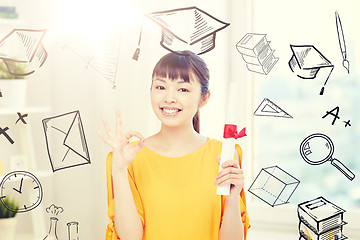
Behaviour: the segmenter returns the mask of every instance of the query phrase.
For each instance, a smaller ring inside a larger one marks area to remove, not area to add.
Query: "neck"
[[[195,140],[199,139],[199,134],[194,130],[192,125],[187,127],[170,127],[162,125],[160,130],[158,134],[158,137],[162,139],[162,141],[167,143],[170,145],[174,145],[172,144],[178,145],[176,146],[182,145],[185,143],[190,143]]]

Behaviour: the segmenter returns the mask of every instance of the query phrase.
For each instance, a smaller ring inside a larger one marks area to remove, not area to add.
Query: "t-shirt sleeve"
[[[130,186],[133,196],[136,207],[143,225],[144,228],[145,226],[144,210],[142,200],[138,190],[134,176],[134,173],[133,166],[131,163],[128,168],[128,175]]]
[[[116,233],[115,229],[114,216],[114,195],[112,177],[112,152],[110,152],[107,157],[106,164],[107,191],[108,209],[109,222],[107,226],[105,240],[115,240],[119,239],[119,238]],[[139,193],[136,187],[135,181],[134,181],[132,165],[130,164],[129,168],[128,169],[128,176],[131,189],[136,206],[138,212],[143,225],[144,227],[144,220],[143,207]]]
[[[240,202],[241,216],[244,228],[244,240],[246,240],[247,235],[247,231],[250,227],[249,218],[246,206],[246,200],[244,188],[243,188],[240,193]],[[241,169],[242,167],[242,150],[241,148],[237,143],[235,147],[236,148],[239,158],[239,165]]]

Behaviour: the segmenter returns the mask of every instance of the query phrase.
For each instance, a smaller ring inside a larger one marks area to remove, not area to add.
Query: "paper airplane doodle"
[[[324,163],[328,161],[341,172],[351,181],[356,177],[349,168],[348,168],[338,160],[333,157],[334,149],[334,145],[331,139],[327,136],[323,134],[319,133],[314,133],[305,138],[301,143],[299,148],[301,157],[310,165],[319,165]]]
[[[152,20],[162,28],[162,33],[160,45],[169,51],[174,52],[189,50],[199,55],[210,51],[215,48],[215,43],[216,33],[230,25],[212,16],[206,12],[196,7],[190,7],[186,8],[182,8],[165,11],[162,11],[145,14],[145,16]],[[141,33],[140,33],[138,47],[134,55],[133,59],[137,60],[140,51]]]
[[[264,98],[264,99],[257,108],[254,113],[254,115],[259,116],[265,116],[278,117],[287,118],[291,118],[293,117],[283,110],[277,105],[267,98]]]
[[[322,71],[327,71],[324,75],[326,78],[323,86],[320,92],[320,95],[323,95],[325,86],[332,72],[334,67],[328,59],[317,49],[312,45],[290,45],[293,54],[288,63],[291,70],[299,77],[303,79],[315,79],[318,73],[322,68]]]
[[[273,166],[271,167],[263,168],[259,173],[249,188],[249,192],[268,204],[273,207],[279,205],[288,203],[290,198],[297,187],[299,185],[300,181],[286,172],[282,169],[277,166]]]
[[[237,44],[236,47],[239,53],[241,53],[243,59],[246,63],[246,65],[249,71],[255,72],[267,75],[271,70],[276,63],[278,62],[279,58],[275,57],[274,54],[275,51],[271,49],[270,43],[266,38],[266,34],[247,33]]]
[[[35,69],[39,68],[43,65],[47,58],[47,53],[42,43],[46,30],[17,29],[14,29],[0,41],[0,57],[4,62],[10,74],[20,76],[24,76],[29,75],[35,72]],[[18,69],[26,69],[26,72],[19,72]],[[22,66],[21,68],[18,66]]]
[[[121,39],[119,31],[112,31],[109,33],[105,34],[102,45],[100,50],[94,46],[89,46],[83,43],[87,41],[86,39],[78,40],[73,41],[63,46],[64,49],[68,50],[76,56],[86,63],[86,67],[89,67],[94,70],[103,78],[112,84],[114,89],[116,86],[116,81],[120,51],[120,39]]]
[[[348,223],[343,220],[343,215],[346,211],[344,210],[322,197],[318,197],[318,198],[304,202],[299,204],[297,210],[299,221],[299,230],[300,238],[307,239],[317,240],[326,239],[336,239],[340,240],[347,239],[347,237],[343,235],[343,226]]]
[[[86,164],[90,164],[90,158],[88,148],[86,142],[84,130],[79,111],[75,111],[48,118],[42,120],[45,136],[48,154],[53,172],[55,171]]]

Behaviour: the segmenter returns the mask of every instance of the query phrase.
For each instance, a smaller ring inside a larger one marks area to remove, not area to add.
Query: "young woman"
[[[113,133],[104,118],[105,135],[100,133],[102,140],[111,147],[113,151],[107,156],[108,212],[110,220],[107,228],[106,239],[111,240],[119,239],[174,240],[180,239],[189,240],[235,239],[240,240],[245,239],[249,223],[244,192],[244,176],[241,167],[242,156],[240,147],[236,144],[235,159],[229,159],[222,165],[223,170],[218,174],[221,149],[221,142],[215,139],[210,139],[199,134],[198,111],[208,102],[210,95],[208,88],[209,73],[205,62],[195,54],[189,51],[170,53],[161,58],[155,67],[152,75],[151,100],[153,111],[161,122],[161,128],[159,132],[145,139],[140,133],[133,131],[123,134],[120,112],[116,110],[116,129]],[[231,184],[230,195],[225,197],[216,194],[216,186]],[[140,140],[134,143],[129,141],[132,137],[136,137]]]

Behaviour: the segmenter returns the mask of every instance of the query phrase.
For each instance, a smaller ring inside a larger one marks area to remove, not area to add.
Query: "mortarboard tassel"
[[[137,61],[139,57],[140,53],[140,46],[142,33],[143,23],[143,17],[142,20],[140,31],[138,43],[137,49],[135,51],[133,55],[133,58],[131,58]]]

